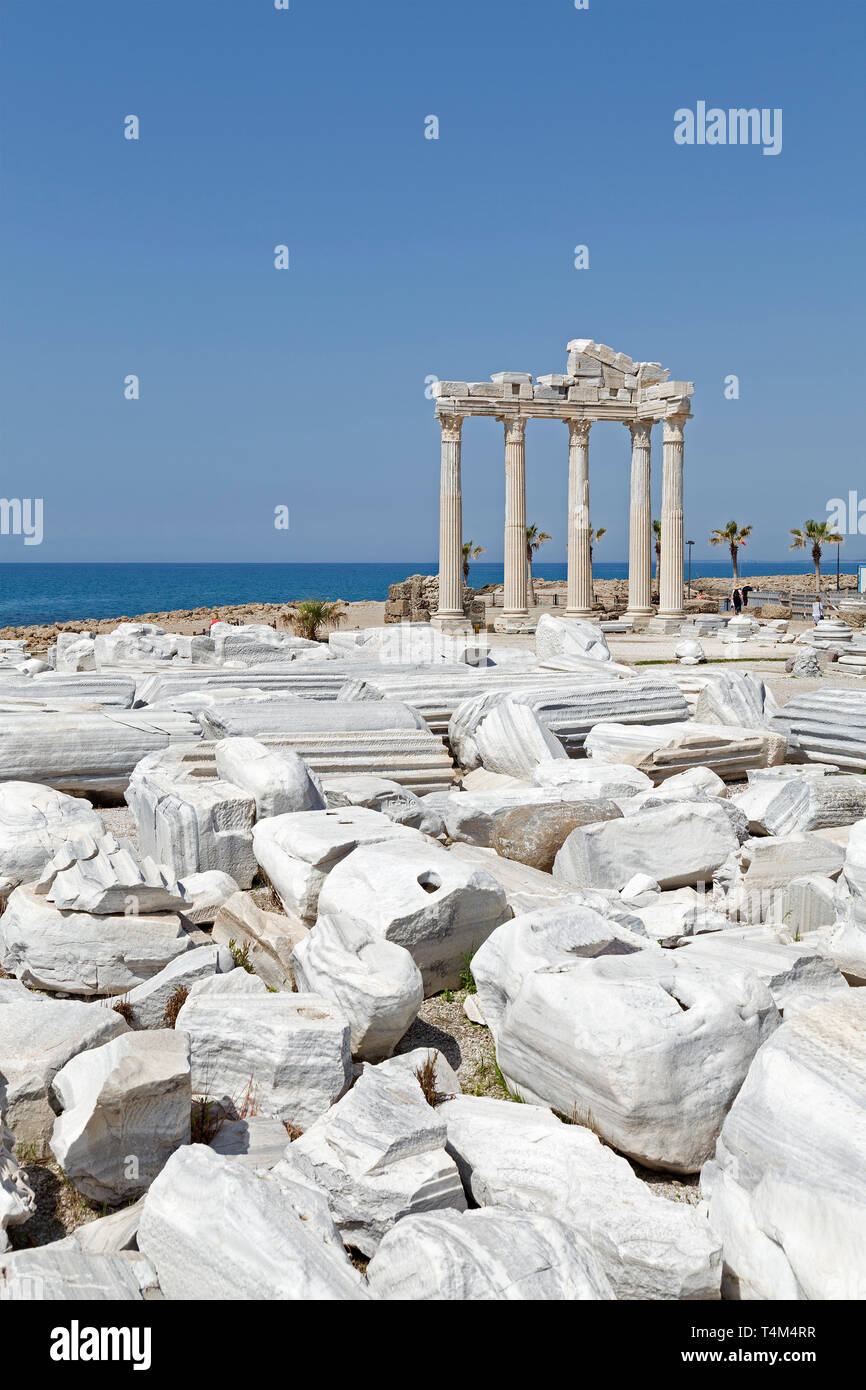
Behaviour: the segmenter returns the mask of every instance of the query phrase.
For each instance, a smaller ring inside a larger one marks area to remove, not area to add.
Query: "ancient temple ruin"
[[[527,422],[533,419],[559,419],[567,424],[569,435],[567,616],[588,617],[592,611],[589,485],[589,435],[593,422],[612,421],[625,425],[631,434],[631,478],[628,617],[647,619],[651,614],[651,569],[653,538],[650,483],[652,426],[663,422],[663,483],[659,612],[652,625],[673,631],[682,619],[684,426],[691,413],[692,381],[669,381],[669,371],[656,362],[639,362],[592,340],[576,339],[568,344],[567,373],[537,377],[521,372],[496,372],[488,382],[439,381],[435,384],[436,414],[442,429],[440,519],[439,606],[434,621],[444,629],[463,623],[461,445],[463,419],[482,415],[503,421],[505,434],[505,563],[504,608],[496,626],[506,631],[524,631],[528,625],[526,552],[525,439]]]

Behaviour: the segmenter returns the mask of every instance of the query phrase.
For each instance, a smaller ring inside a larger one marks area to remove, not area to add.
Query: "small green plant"
[[[174,1029],[178,1015],[189,995],[188,989],[184,985],[178,984],[170,996],[165,1007],[163,1017],[163,1026],[168,1029]]]
[[[455,996],[453,991],[449,989],[444,989],[441,993],[440,997],[447,1003],[453,1003]]]
[[[467,994],[477,994],[477,989],[471,967],[472,958],[474,953],[464,953],[462,959],[464,963],[460,973],[460,988],[464,990]]]
[[[322,600],[308,599],[296,605],[289,617],[295,634],[308,640],[320,640],[324,631],[338,627],[345,620],[346,614],[339,604]]]
[[[235,968],[243,968],[247,973],[255,974],[254,967],[249,958],[249,952],[250,946],[249,942],[245,942],[242,947],[238,945],[233,937],[228,943],[228,948],[233,960]]]
[[[439,1055],[438,1051],[429,1053],[425,1062],[415,1069],[414,1074],[420,1085],[425,1099],[430,1106],[434,1108],[437,1103],[438,1094],[436,1084],[436,1063]]]

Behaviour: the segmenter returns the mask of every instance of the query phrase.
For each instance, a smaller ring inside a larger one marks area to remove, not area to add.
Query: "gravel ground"
[[[26,1223],[7,1229],[12,1250],[45,1245],[70,1235],[75,1229],[109,1213],[107,1208],[93,1206],[79,1194],[53,1159],[45,1159],[26,1161],[26,1154],[18,1155],[20,1165],[36,1197],[36,1210]]]

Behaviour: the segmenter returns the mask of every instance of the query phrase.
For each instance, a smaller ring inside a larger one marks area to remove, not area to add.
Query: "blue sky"
[[[694,418],[686,429],[686,531],[705,557],[709,530],[733,517],[754,526],[753,556],[785,556],[790,527],[825,513],[826,499],[866,487],[862,438],[863,5],[792,0],[594,0],[581,12],[568,0],[294,0],[286,13],[267,0],[10,0],[3,13],[0,83],[4,340],[0,392],[4,496],[45,498],[43,546],[0,535],[0,560],[434,560],[438,545],[439,436],[425,378],[485,379],[496,370],[564,371],[567,340],[586,335],[695,381]],[[501,559],[504,480],[502,426],[475,420],[464,428],[464,531]],[[697,104],[783,108],[783,152],[770,158],[754,147],[679,147],[673,142],[674,110]],[[591,443],[591,519],[608,529],[598,560],[627,555],[629,435],[613,424],[595,426]],[[566,427],[539,422],[527,430],[528,517],[554,536],[544,559],[565,558]],[[661,487],[661,440],[653,442],[656,515]],[[140,141],[122,138],[127,114],[141,118]],[[291,269],[274,270],[273,248],[289,245]],[[141,400],[124,400],[124,377],[140,377]],[[866,537],[850,538],[845,558],[866,558]],[[573,269],[574,245],[589,246],[590,269]],[[290,531],[273,529],[277,505],[291,509]],[[740,400],[724,399],[724,378],[739,376]],[[439,116],[440,139],[423,138],[427,115]]]

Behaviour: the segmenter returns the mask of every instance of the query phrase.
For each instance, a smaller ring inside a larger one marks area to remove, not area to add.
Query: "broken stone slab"
[[[682,795],[684,799],[688,799],[696,792],[713,797],[726,797],[727,791],[723,780],[708,767],[696,766],[665,779],[662,786],[667,795]]]
[[[861,990],[851,991],[787,1021],[760,1051],[725,1121],[713,1158],[702,1170],[701,1187],[709,1202],[710,1221],[723,1242],[725,1273],[723,1288],[727,1297],[770,1300],[862,1300],[866,1294],[863,1253],[866,1236],[866,1207],[861,1179],[866,1157],[866,996]]]
[[[189,989],[189,1000],[214,995],[264,995],[274,992],[261,977],[239,966],[224,974],[206,976],[194,982]]]
[[[437,1102],[461,1094],[462,1088],[456,1073],[438,1049],[421,1047],[405,1052],[401,1052],[374,1065],[379,1076],[399,1075],[404,1077],[410,1077],[416,1080],[419,1069],[427,1067],[432,1069]],[[363,1062],[358,1073],[361,1074],[369,1064]]]
[[[210,1146],[215,1152],[230,1158],[259,1173],[270,1171],[282,1161],[287,1141],[287,1130],[283,1121],[257,1116],[252,1116],[244,1119],[224,1121],[215,1137],[211,1141]]]
[[[554,616],[545,612],[539,618],[536,629],[536,650],[539,666],[562,670],[577,669],[598,670],[603,667],[606,674],[629,678],[635,674],[632,669],[613,661],[605,636],[600,627],[586,620]]]
[[[152,1185],[144,1202],[138,1238],[139,1248],[154,1265],[164,1297],[173,1300],[200,1299],[242,1301],[277,1300],[354,1300],[368,1298],[364,1282],[344,1253],[336,1233],[324,1238],[325,1204],[306,1187],[286,1181],[278,1183],[256,1174],[246,1165],[200,1144],[176,1151]]]
[[[101,1046],[75,1056],[55,1076],[52,1090],[63,1111],[55,1122],[50,1148],[60,1166],[77,1190],[90,1200],[115,1205],[143,1194],[175,1149],[190,1142],[191,1097],[188,1037],[168,1029],[154,1032],[127,1033]]]
[[[449,853],[469,864],[473,864],[491,874],[501,886],[505,895],[507,905],[515,916],[534,910],[543,908],[573,897],[572,891],[557,882],[550,874],[512,860],[502,858],[494,849],[456,841],[449,849]]]
[[[531,653],[510,649],[488,649],[488,660],[497,659],[497,666],[457,667],[447,674],[438,668],[419,668],[401,673],[389,667],[368,673],[358,684],[364,688],[355,691],[354,698],[370,698],[377,695],[382,698],[403,701],[417,710],[433,732],[447,734],[452,713],[465,701],[498,695],[505,698],[539,692],[551,706],[555,700],[566,701],[584,686],[602,680],[590,670],[560,673],[535,669],[515,670],[515,659],[519,657],[533,659]],[[507,663],[502,661],[503,652],[512,653]],[[608,678],[606,684],[614,683]]]
[[[721,1245],[710,1229],[704,1209],[671,1202],[659,1196],[636,1176],[631,1166],[584,1126],[565,1124],[549,1111],[475,1096],[460,1096],[439,1107],[448,1131],[447,1148],[457,1162],[468,1195],[482,1208],[501,1207],[551,1216],[569,1225],[591,1246],[618,1300],[717,1300],[721,1274]]]
[[[424,996],[422,976],[409,951],[380,936],[368,925],[345,913],[329,915],[321,912],[314,927],[296,947],[292,959],[298,989],[334,1001],[349,1019],[351,1031],[352,1057],[377,1062],[389,1056],[416,1017]]]
[[[395,781],[367,774],[327,777],[323,784],[327,807],[332,809],[347,806],[363,806],[386,815],[392,820],[436,837],[444,833],[444,826],[440,816],[418,796]]]
[[[130,913],[126,915],[96,915],[81,911],[60,911],[36,893],[32,885],[22,885],[12,893],[0,922],[0,962],[6,971],[15,975],[30,988],[79,995],[119,995],[150,979],[176,958],[195,948],[198,943],[186,928],[183,917],[174,913]]]
[[[508,915],[504,892],[493,877],[481,869],[460,861],[439,845],[422,841],[418,843],[389,842],[363,845],[342,860],[330,873],[319,896],[320,914],[348,914],[369,927],[380,938],[406,948],[422,975],[426,997],[448,988],[457,988],[468,958]]]
[[[283,915],[262,910],[248,892],[238,892],[222,906],[211,933],[213,942],[226,950],[231,944],[241,950],[246,949],[249,963],[253,971],[271,989],[292,991],[294,984],[293,952],[308,934],[309,929],[300,922]]]
[[[125,798],[134,816],[142,852],[172,869],[181,879],[193,874],[216,869],[232,877],[240,888],[250,888],[257,867],[252,845],[252,830],[256,813],[255,799],[248,792],[218,777],[215,760],[202,764],[200,759],[181,748],[144,758],[133,771]]]
[[[714,800],[705,802],[679,802],[643,810],[625,818],[585,826],[570,833],[556,857],[552,875],[560,882],[581,889],[612,889],[619,892],[635,873],[646,873],[658,882],[662,889],[689,886],[712,880],[714,873],[740,845],[723,807]]]
[[[866,819],[862,819],[852,827],[845,852],[844,867],[844,877],[854,901],[855,916],[866,924]]]
[[[174,1031],[188,1034],[193,1093],[217,1098],[228,1097],[238,1106],[249,1096],[258,1114],[279,1119],[304,1130],[344,1093],[351,1080],[350,1025],[347,1018],[333,1003],[311,994],[265,993],[230,995],[193,992],[179,1013]]]
[[[56,1116],[51,1088],[56,1073],[79,1053],[102,1045],[127,1032],[128,1027],[122,1016],[112,1010],[74,1001],[61,1001],[17,987],[17,982],[0,980],[0,1075],[3,1079],[5,1119],[19,1147],[34,1147],[39,1157],[46,1151]]]
[[[532,785],[541,788],[566,788],[581,796],[619,801],[628,799],[642,792],[653,790],[653,781],[645,774],[628,764],[610,764],[598,763],[591,760],[570,759],[567,763],[544,763],[535,768],[532,775]]]
[[[150,979],[127,993],[123,1001],[131,1011],[130,1026],[134,1030],[167,1028],[166,1009],[172,999],[182,990],[188,994],[196,982],[220,974],[227,974],[235,969],[231,952],[225,947],[214,945],[201,945],[177,958]]]
[[[593,677],[584,677],[573,677],[570,686],[544,685],[517,686],[507,691],[497,690],[469,698],[456,706],[448,725],[449,743],[462,769],[474,769],[481,761],[475,738],[478,727],[496,706],[504,701],[526,705],[533,710],[545,727],[555,735],[572,758],[582,751],[589,731],[599,722],[614,720],[624,723],[654,724],[688,719],[688,707],[683,693],[673,682],[638,678],[628,682]]]
[[[136,765],[149,754],[176,745],[193,743],[201,737],[199,724],[188,714],[111,709],[5,711],[0,726],[0,782],[19,781],[39,782],[68,793],[121,796]]]
[[[777,922],[785,926],[795,940],[800,940],[814,932],[834,925],[840,910],[840,886],[830,878],[820,874],[808,874],[792,878],[781,892]]]
[[[209,925],[214,922],[223,904],[239,890],[239,886],[231,876],[219,870],[208,870],[187,875],[183,878],[183,887],[189,899],[184,908],[184,915],[187,921],[196,926]]]
[[[238,626],[220,623],[212,629],[216,662],[226,665],[250,667],[262,664],[282,664],[308,652],[321,653],[321,644],[286,632],[278,632],[264,624],[254,624]]]
[[[552,1217],[494,1207],[459,1214],[448,1210],[407,1216],[386,1234],[368,1268],[367,1277],[373,1296],[384,1301],[591,1301],[610,1300],[614,1296],[592,1247],[565,1224]]]
[[[75,1244],[82,1252],[92,1255],[115,1255],[127,1251],[135,1251],[138,1228],[143,1207],[142,1199],[76,1228],[65,1240],[56,1244]]]
[[[757,1051],[779,1024],[779,1013],[766,987],[753,973],[719,969],[714,977],[690,965],[688,950],[666,951],[650,946],[631,951],[599,914],[594,927],[584,914],[572,924],[563,918],[546,932],[533,931],[533,914],[505,925],[476,954],[473,971],[484,1014],[494,1039],[498,1064],[509,1087],[531,1103],[549,1107],[591,1129],[609,1144],[649,1168],[695,1173],[711,1154],[723,1120]]]
[[[410,827],[397,824],[385,815],[363,807],[350,807],[276,817],[257,822],[253,836],[255,858],[268,876],[286,911],[310,925],[316,920],[320,893],[327,877],[337,864],[360,845],[390,840],[422,846],[426,838]]]
[[[729,929],[730,925],[726,916],[719,909],[712,895],[688,887],[660,892],[653,900],[643,905],[623,904],[641,920],[649,937],[661,945],[676,945],[682,938]]]
[[[204,738],[222,741],[230,737],[247,736],[256,739],[268,734],[292,733],[315,737],[321,732],[334,734],[347,731],[377,733],[394,730],[427,730],[424,721],[417,711],[405,704],[394,701],[364,702],[348,702],[296,699],[285,701],[275,697],[264,701],[241,700],[236,703],[222,701],[210,706],[202,706],[198,712]]]
[[[157,913],[182,911],[188,904],[188,896],[171,872],[158,865],[148,856],[140,857],[129,840],[118,841],[109,833],[97,837],[83,836],[65,844],[47,864],[33,886],[33,892],[59,910],[114,916],[120,913]]]
[[[12,1152],[14,1138],[5,1125],[2,1112],[0,1110],[0,1255],[9,1248],[8,1228],[22,1224],[28,1221],[36,1209],[36,1200],[32,1189]]]
[[[293,812],[324,809],[326,802],[320,781],[299,755],[290,750],[270,750],[253,738],[229,738],[217,743],[214,750],[218,777],[252,795],[255,801],[257,819]]]
[[[778,933],[769,928],[744,927],[693,936],[681,944],[691,965],[701,968],[706,966],[711,978],[718,969],[736,968],[751,972],[764,982],[785,1019],[847,991],[849,987],[843,976],[823,950],[810,943],[780,940]]]
[[[600,818],[596,808],[605,804],[603,799],[595,795],[591,787],[589,796],[585,796],[586,784],[566,782],[560,787],[544,788],[526,787],[508,788],[486,792],[452,792],[444,796],[437,805],[445,822],[447,834],[452,840],[488,848],[492,847],[498,824],[503,817],[516,809],[555,807],[566,805],[585,808],[587,822]]]
[[[716,879],[724,895],[723,908],[731,920],[749,924],[780,921],[783,909],[781,905],[784,892],[793,878],[816,874],[832,879],[838,879],[844,863],[845,852],[840,846],[813,833],[799,833],[784,836],[748,839],[738,850],[729,863],[720,867]]]
[[[565,760],[568,756],[559,740],[550,732],[531,708],[506,699],[495,705],[474,731],[474,741],[481,763],[488,770],[511,776],[528,778],[538,764],[558,760]]]
[[[733,800],[747,814],[752,834],[783,835],[854,823],[866,816],[866,775],[847,774],[835,776],[767,777],[750,781],[749,789]]]
[[[59,1240],[39,1248],[20,1250],[0,1258],[0,1302],[9,1301],[116,1302],[138,1301],[158,1296],[154,1269],[147,1259],[132,1251],[119,1254],[91,1254],[70,1240]]]
[[[327,1194],[331,1215],[345,1243],[372,1257],[388,1229],[414,1212],[447,1208],[462,1212],[467,1204],[457,1168],[445,1149],[446,1127],[436,1110],[427,1103],[416,1078],[395,1070],[382,1074],[377,1067],[365,1067],[354,1088],[286,1149],[284,1166],[276,1171],[290,1177],[296,1171]]]
[[[749,768],[765,768],[783,763],[788,749],[785,738],[769,730],[737,728],[689,722],[644,726],[604,721],[595,725],[586,737],[586,751],[589,757],[604,763],[629,763],[647,773],[655,782],[697,766],[708,767],[725,780],[740,780]]]
[[[50,787],[30,782],[10,781],[0,786],[0,898],[5,898],[9,892],[23,882],[31,882],[38,877],[50,859],[72,840],[84,835],[101,836],[106,832],[103,822],[87,800],[71,797]]]
[[[585,802],[576,801],[514,807],[496,819],[492,837],[492,847],[500,855],[545,872],[551,872],[557,855],[564,842],[573,830],[589,824],[621,818],[622,813],[614,801],[598,799]]]
[[[713,671],[707,673],[697,700],[695,719],[702,723],[751,728],[761,728],[778,707],[761,677],[751,673]]]
[[[866,701],[860,691],[830,687],[796,695],[773,715],[771,722],[773,728],[796,740],[809,760],[820,763],[832,763],[861,773],[866,767]]]

